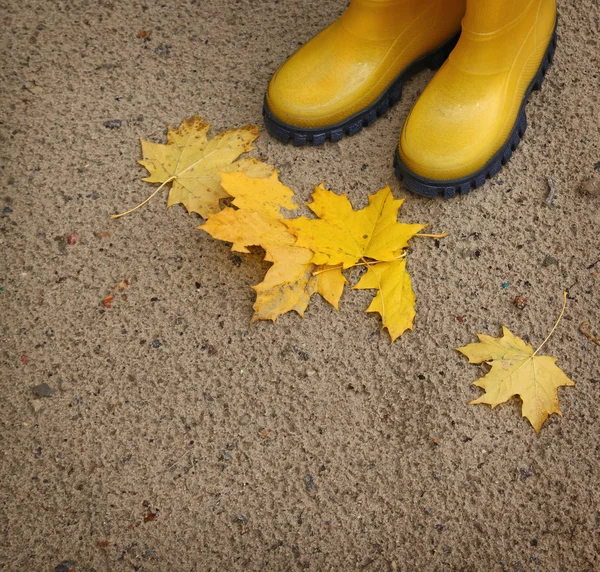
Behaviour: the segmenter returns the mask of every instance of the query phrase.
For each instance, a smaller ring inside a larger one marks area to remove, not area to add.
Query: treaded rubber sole
[[[317,128],[301,128],[283,122],[275,117],[267,105],[266,98],[263,107],[263,116],[265,125],[269,133],[286,144],[291,141],[296,147],[311,144],[316,146],[324,144],[328,140],[335,143],[344,137],[358,134],[365,127],[372,125],[378,118],[382,116],[401,98],[403,86],[410,77],[423,70],[428,69],[436,70],[444,63],[460,37],[460,32],[434,50],[416,60],[401,72],[379,97],[374,103],[341,122],[328,126]]]
[[[553,59],[557,42],[557,28],[555,24],[554,33],[538,70],[525,94],[516,120],[511,133],[503,145],[486,164],[483,168],[466,177],[453,180],[438,180],[421,177],[410,170],[401,160],[398,146],[394,159],[395,174],[408,190],[425,197],[434,198],[440,197],[447,198],[452,198],[458,195],[464,195],[484,185],[486,181],[496,175],[509,160],[521,141],[527,128],[527,120],[525,108],[532,91],[540,90],[544,79]]]

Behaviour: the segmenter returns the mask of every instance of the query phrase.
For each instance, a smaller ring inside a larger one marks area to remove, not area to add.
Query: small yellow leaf
[[[528,419],[535,430],[537,434],[549,415],[555,413],[561,415],[559,407],[558,387],[575,385],[556,364],[556,358],[536,355],[532,346],[510,332],[507,328],[503,327],[503,337],[499,338],[483,335],[478,335],[480,341],[457,349],[468,358],[470,363],[487,363],[492,367],[486,375],[473,383],[485,390],[485,394],[469,403],[475,404],[484,403],[494,407],[509,400],[513,395],[522,399],[522,415]]]
[[[253,288],[257,295],[254,307],[255,313],[251,321],[264,320],[270,320],[274,321],[281,315],[292,310],[303,316],[312,295],[316,292],[318,279],[313,274],[315,267],[310,262],[313,253],[307,249],[291,246],[272,250],[270,258],[273,265],[267,272],[263,281]]]
[[[388,185],[369,198],[369,205],[365,208],[354,212],[351,204],[345,195],[337,195],[319,185],[313,194],[313,202],[309,206],[319,219],[310,219],[303,217],[286,221],[287,226],[297,238],[297,245],[311,249],[315,253],[312,263],[332,265],[342,264],[345,270],[367,257],[381,261],[392,261],[396,259],[396,252],[408,246],[408,240],[427,225],[410,225],[397,222],[397,213],[403,201],[394,199]]]
[[[210,125],[200,116],[192,116],[184,121],[176,130],[169,126],[166,145],[141,140],[143,159],[139,163],[151,173],[143,181],[165,184],[172,181],[167,207],[180,203],[184,205],[188,211],[198,213],[204,218],[220,210],[220,200],[229,196],[221,186],[220,171],[239,171],[258,176],[269,176],[275,168],[253,159],[243,159],[236,161],[240,155],[253,149],[252,143],[258,136],[258,128],[254,126],[247,126],[240,129],[234,129],[221,133],[209,140],[207,136]]]
[[[382,318],[383,325],[388,331],[393,342],[406,331],[413,328],[413,323],[416,313],[414,308],[416,300],[409,273],[406,269],[406,258],[390,262],[368,264],[367,271],[354,287],[356,289],[374,289],[379,290],[366,312],[378,312]]]

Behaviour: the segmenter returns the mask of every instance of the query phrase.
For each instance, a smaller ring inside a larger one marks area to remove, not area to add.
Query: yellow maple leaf
[[[224,241],[231,242],[233,251],[246,253],[250,252],[248,246],[261,246],[268,253],[274,248],[285,246],[294,248],[294,237],[287,232],[287,228],[282,220],[258,212],[234,209],[226,206],[222,211],[209,217],[203,225],[198,227],[208,233],[214,238]]]
[[[475,364],[486,363],[492,367],[487,374],[473,384],[485,390],[485,394],[469,403],[474,404],[489,404],[493,408],[515,396],[521,397],[522,403],[522,415],[528,419],[537,434],[550,414],[561,414],[559,407],[558,388],[562,386],[575,386],[574,382],[567,377],[561,369],[556,366],[556,358],[536,355],[544,344],[534,352],[533,348],[503,326],[503,337],[499,338],[478,334],[479,341],[457,349]]]
[[[255,311],[252,321],[263,320],[270,320],[274,321],[281,315],[292,310],[303,316],[311,297],[317,291],[317,278],[313,274],[316,268],[310,261],[313,253],[309,250],[290,246],[273,249],[264,259],[274,263],[267,272],[262,282],[253,287],[256,293],[257,297],[253,307]]]
[[[406,331],[413,328],[413,323],[416,313],[414,308],[416,300],[409,273],[406,269],[406,258],[391,262],[375,263],[367,266],[367,271],[353,288],[358,289],[378,289],[377,294],[366,311],[380,313],[383,325],[387,329],[393,342]]]
[[[233,243],[232,250],[239,252],[249,252],[248,246],[260,246],[264,248],[269,259],[271,249],[281,247],[294,247],[295,239],[287,230],[281,208],[292,211],[298,208],[291,199],[294,195],[292,190],[279,181],[278,173],[274,172],[268,178],[254,179],[243,173],[221,173],[221,184],[226,193],[233,198],[232,204],[238,209],[227,207],[207,220],[200,228],[215,238]]]
[[[306,248],[295,246],[295,236],[289,234],[281,208],[292,211],[298,208],[292,201],[293,191],[279,181],[277,171],[269,177],[255,180],[243,173],[222,173],[221,185],[233,199],[232,203],[237,209],[227,207],[222,211],[209,217],[205,224],[199,227],[215,238],[233,243],[232,250],[240,252],[249,252],[248,246],[261,246],[265,251],[265,260],[273,263],[262,282],[254,287],[257,296],[254,306],[255,313],[253,320],[276,320],[278,316],[292,310],[303,315],[313,294],[318,292],[330,303],[337,308],[346,281],[341,272],[341,267],[319,268],[312,263],[313,252]]]
[[[314,220],[303,217],[286,221],[287,226],[297,238],[297,245],[311,249],[315,253],[311,262],[320,265],[335,265],[340,264],[346,269],[367,258],[383,261],[395,261],[398,251],[408,246],[408,240],[427,225],[397,223],[397,213],[404,200],[395,200],[388,185],[369,198],[369,206],[356,212],[345,195],[337,195],[322,185],[317,186],[312,196],[313,202],[307,206],[320,218]]]
[[[266,261],[273,262],[273,266],[268,270],[263,282],[253,287],[257,295],[256,301],[253,306],[255,313],[251,321],[264,320],[270,320],[274,321],[281,315],[293,309],[302,317],[313,294],[317,293],[338,310],[340,301],[346,281],[342,273],[342,267],[316,266],[310,262],[313,254],[309,249],[292,246],[285,246],[278,248],[271,247],[265,257]]]
[[[220,183],[220,172],[241,171],[253,177],[267,177],[275,170],[272,166],[261,162],[254,158],[244,158],[237,160],[239,156],[253,149],[253,143],[259,135],[257,126],[248,126],[238,129],[231,129],[217,135],[209,140],[207,136],[210,126],[201,116],[195,115],[183,121],[177,129],[168,128],[166,145],[141,140],[143,159],[138,162],[149,171],[150,175],[142,180],[152,183],[162,183],[152,196],[167,184],[172,182],[166,207],[182,203],[189,213],[196,212],[204,218],[220,210],[220,200],[229,196]]]

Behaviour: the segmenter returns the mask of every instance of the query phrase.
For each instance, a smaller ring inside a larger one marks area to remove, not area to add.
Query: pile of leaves
[[[144,204],[170,183],[167,207],[181,203],[189,213],[197,213],[207,221],[199,227],[215,238],[232,243],[232,251],[247,253],[250,246],[263,247],[266,261],[273,263],[263,281],[254,287],[256,294],[253,320],[275,320],[281,315],[292,310],[303,316],[313,294],[317,293],[337,309],[347,280],[342,272],[360,265],[367,270],[354,288],[376,290],[376,294],[367,311],[379,313],[393,341],[413,326],[415,297],[406,265],[408,241],[427,225],[399,223],[396,219],[402,200],[395,200],[388,186],[370,197],[367,208],[355,211],[347,197],[328,190],[321,184],[315,188],[309,208],[317,218],[286,218],[283,212],[294,213],[300,207],[293,200],[294,192],[282,183],[275,168],[254,158],[238,158],[253,148],[252,144],[258,136],[258,129],[252,126],[228,130],[208,140],[209,124],[200,116],[191,116],[176,129],[168,128],[166,145],[142,140],[143,165],[150,173],[143,181],[161,184],[150,197],[133,209],[114,218],[130,213]],[[229,199],[230,206],[223,207],[223,199]]]
[[[208,140],[209,124],[199,116],[191,116],[176,129],[168,128],[166,145],[142,141],[143,165],[150,173],[143,181],[161,184],[151,196],[133,209],[112,218],[118,218],[144,205],[170,183],[167,207],[181,203],[189,213],[197,213],[206,220],[199,228],[215,238],[232,244],[233,252],[248,253],[251,246],[262,247],[266,261],[272,264],[261,283],[253,287],[256,293],[253,320],[274,320],[292,310],[303,316],[313,295],[318,294],[337,309],[347,281],[344,271],[361,266],[365,272],[352,288],[374,290],[376,294],[366,311],[379,314],[393,341],[412,328],[415,316],[415,297],[407,267],[407,251],[410,239],[418,235],[426,225],[401,223],[396,219],[403,200],[395,200],[388,185],[369,197],[369,206],[355,211],[346,195],[339,195],[321,185],[315,187],[311,203],[307,205],[313,216],[294,216],[300,207],[294,200],[294,192],[280,181],[276,168],[253,158],[239,158],[252,149],[259,130],[253,126],[225,131]],[[479,341],[457,349],[474,364],[488,364],[488,374],[473,383],[486,391],[473,404],[483,403],[495,407],[517,395],[522,401],[522,411],[537,433],[550,414],[560,414],[557,388],[575,385],[556,365],[556,358],[537,355],[558,325],[566,307],[566,293],[563,310],[551,333],[537,350],[504,327],[501,339],[479,334]],[[102,302],[109,309],[114,292]]]
[[[221,185],[232,198],[232,206],[210,216],[205,224],[199,227],[215,238],[232,243],[232,251],[249,253],[248,246],[261,246],[265,252],[265,259],[273,264],[260,284],[254,287],[257,295],[253,320],[272,320],[293,309],[302,316],[313,294],[317,293],[337,309],[346,283],[343,271],[359,265],[367,270],[354,288],[377,290],[376,294],[367,312],[378,312],[393,341],[413,326],[415,297],[406,265],[406,252],[409,242],[425,225],[397,223],[397,214],[402,202],[393,198],[390,188],[386,187],[369,197],[369,206],[355,212],[346,195],[338,195],[321,185],[316,187],[309,207],[316,217],[285,218],[281,209],[293,212],[299,208],[293,201],[294,192],[279,181],[277,172],[266,178],[252,178],[244,173],[222,173]]]

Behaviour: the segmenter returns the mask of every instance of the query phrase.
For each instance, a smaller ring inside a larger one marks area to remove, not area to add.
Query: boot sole
[[[525,108],[532,91],[541,89],[542,84],[553,59],[557,42],[557,29],[555,24],[554,33],[542,61],[536,74],[525,93],[517,118],[511,133],[503,145],[486,164],[483,168],[463,178],[452,180],[438,180],[422,177],[411,171],[401,160],[398,146],[394,159],[395,174],[408,190],[425,197],[434,198],[440,197],[447,198],[452,198],[458,195],[466,195],[471,191],[484,185],[487,180],[495,176],[510,159],[521,141],[527,128],[527,120]]]
[[[310,144],[316,146],[324,144],[328,140],[335,143],[345,136],[351,136],[360,132],[363,128],[372,125],[377,119],[385,114],[401,97],[404,83],[415,74],[426,69],[438,70],[445,61],[458,41],[460,32],[434,50],[416,60],[401,72],[378,98],[374,103],[339,123],[317,128],[301,128],[283,122],[275,117],[269,108],[265,99],[263,106],[263,113],[264,123],[269,133],[284,143],[292,142],[294,146],[303,146]]]

